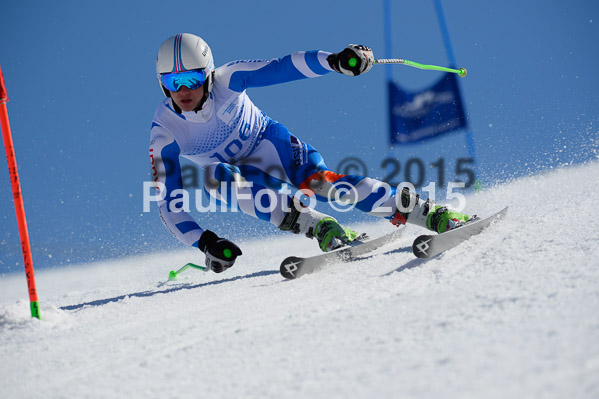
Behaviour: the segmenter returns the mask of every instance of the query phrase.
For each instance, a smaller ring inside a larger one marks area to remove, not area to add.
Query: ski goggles
[[[198,69],[194,70],[161,74],[161,82],[164,87],[170,91],[177,92],[183,85],[191,89],[196,89],[202,86],[206,80],[206,75],[204,70]]]

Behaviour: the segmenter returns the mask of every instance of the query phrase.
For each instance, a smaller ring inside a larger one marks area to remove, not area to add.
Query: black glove
[[[351,44],[342,51],[343,52],[330,54],[327,58],[330,67],[337,72],[352,76],[357,76],[370,70],[374,63],[374,58],[372,50],[368,46]]]
[[[232,266],[238,256],[242,255],[242,252],[239,247],[227,239],[218,237],[215,233],[207,229],[200,238],[198,245],[199,249],[206,254],[205,266],[217,273],[220,273]]]

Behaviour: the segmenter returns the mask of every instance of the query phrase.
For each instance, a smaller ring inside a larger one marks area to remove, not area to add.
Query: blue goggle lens
[[[202,86],[206,80],[206,76],[204,70],[192,70],[190,71],[167,73],[161,75],[161,80],[164,87],[170,91],[177,92],[182,86],[186,86],[190,89],[196,89]]]

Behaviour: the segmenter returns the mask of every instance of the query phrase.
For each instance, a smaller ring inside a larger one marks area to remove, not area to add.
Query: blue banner
[[[457,82],[456,74],[446,73],[442,79],[426,90],[418,92],[409,92],[402,89],[393,82],[389,80],[390,122],[390,144],[401,143],[412,143],[434,137],[438,135],[468,127]]]

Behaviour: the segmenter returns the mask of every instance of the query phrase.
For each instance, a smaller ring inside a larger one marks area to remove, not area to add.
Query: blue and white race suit
[[[236,187],[235,205],[242,212],[280,226],[291,198],[285,187],[300,189],[321,200],[331,198],[331,184],[350,184],[355,190],[351,200],[358,209],[379,216],[390,218],[396,211],[395,188],[381,187],[381,182],[367,177],[336,174],[327,168],[321,155],[310,145],[291,134],[286,127],[270,118],[252,102],[246,93],[247,88],[267,86],[297,80],[322,76],[332,71],[326,59],[330,53],[322,51],[295,52],[280,59],[229,62],[215,70],[212,92],[201,110],[177,113],[170,98],[165,99],[156,109],[151,128],[150,154],[153,180],[166,192],[160,192],[162,200],[158,201],[160,215],[165,226],[184,244],[196,246],[203,230],[188,212],[181,210],[182,178],[179,157],[185,157],[205,170],[204,189],[220,201],[234,203],[225,193],[232,193],[234,183]]]

